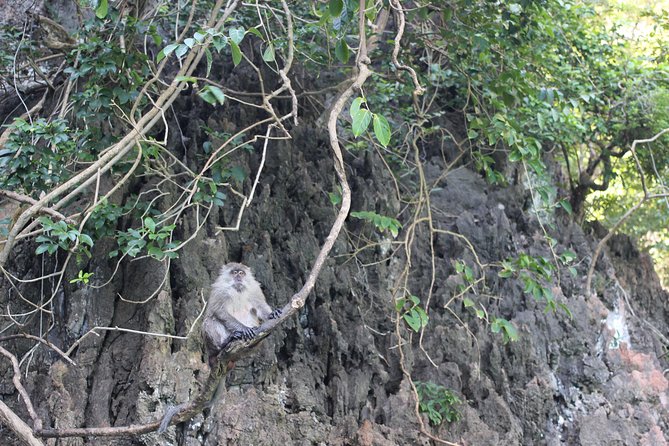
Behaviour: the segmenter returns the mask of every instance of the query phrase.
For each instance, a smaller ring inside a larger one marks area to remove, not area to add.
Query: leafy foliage
[[[555,265],[548,259],[544,257],[535,257],[522,252],[518,257],[509,259],[502,261],[502,270],[497,274],[502,278],[508,278],[517,276],[523,285],[524,291],[538,301],[544,300],[546,303],[546,311],[550,310],[554,311],[559,307],[569,314],[569,309],[562,303],[557,303],[551,289],[553,275],[556,270]],[[576,258],[575,254],[569,252],[565,252],[559,257],[562,263],[567,264]],[[501,324],[499,328],[505,328]]]
[[[37,254],[47,253],[53,255],[59,248],[65,251],[73,251],[77,246],[77,253],[82,253],[90,257],[90,253],[89,248],[93,247],[93,241],[89,235],[82,233],[72,225],[68,224],[64,221],[55,222],[47,217],[40,217],[39,221],[45,233],[36,237],[36,242],[39,244],[35,252]]]
[[[115,257],[120,253],[131,257],[135,257],[145,249],[148,255],[158,260],[166,258],[177,258],[178,254],[175,249],[179,246],[178,241],[172,240],[172,232],[177,225],[167,225],[159,226],[152,217],[145,217],[143,220],[143,225],[137,229],[131,228],[126,231],[118,231],[117,238],[119,249],[110,252],[109,257]]]
[[[419,410],[423,413],[427,413],[430,423],[436,426],[441,425],[445,420],[449,423],[457,421],[462,417],[457,407],[463,402],[450,389],[432,382],[426,382],[416,381],[415,384],[419,399]]]
[[[395,305],[395,309],[414,332],[418,332],[428,324],[429,319],[427,314],[424,309],[420,305],[420,300],[417,296],[411,295],[407,298],[401,298],[396,300]]]
[[[62,119],[56,119],[49,122],[42,118],[38,118],[31,123],[23,119],[16,119],[13,124],[14,129],[4,147],[0,148],[0,168],[4,171],[0,179],[0,188],[24,192],[36,196],[41,192],[50,189],[69,177],[71,167],[77,158],[76,143],[66,121]]]
[[[391,217],[383,216],[371,211],[356,211],[349,214],[353,217],[373,223],[376,228],[382,232],[387,230],[391,233],[393,237],[397,237],[402,226],[398,220]]]

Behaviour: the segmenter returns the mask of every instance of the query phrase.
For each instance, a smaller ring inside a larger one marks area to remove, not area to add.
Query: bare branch
[[[0,399],[0,420],[13,431],[15,435],[21,439],[27,446],[44,446],[44,443],[35,437],[30,427],[19,417]]]
[[[42,424],[33,407],[32,403],[28,394],[21,382],[21,372],[17,358],[7,350],[0,346],[0,353],[10,359],[14,371],[13,380],[14,385],[20,395],[33,422],[33,425],[36,430],[41,428]]]
[[[24,203],[33,205],[37,203],[37,200],[25,195],[20,194],[12,191],[0,189],[0,196],[5,196],[10,199],[16,201],[20,203]],[[63,220],[69,224],[75,225],[76,221],[68,217],[53,209],[47,207],[43,207],[38,211],[54,217],[59,220]]]
[[[660,137],[669,131],[669,128],[666,128],[649,139],[635,140],[632,144],[631,149],[642,184],[644,195],[642,199],[628,210],[599,242],[596,247],[593,255],[590,264],[586,280],[586,296],[591,296],[591,286],[592,278],[597,261],[603,248],[608,241],[629,217],[635,213],[639,208],[648,201],[653,199],[669,197],[669,194],[650,194],[647,188],[642,167],[636,153],[636,148],[637,144],[654,142]]]

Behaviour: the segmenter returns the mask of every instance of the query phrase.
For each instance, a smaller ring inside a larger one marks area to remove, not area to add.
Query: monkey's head
[[[249,267],[239,263],[228,263],[221,268],[220,277],[224,278],[231,283],[233,287],[236,291],[241,292],[245,289],[248,283],[254,280],[253,274]]]

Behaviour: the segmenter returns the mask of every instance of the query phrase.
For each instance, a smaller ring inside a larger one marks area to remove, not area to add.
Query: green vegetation
[[[512,321],[500,316],[501,287],[519,287],[551,312],[571,314],[561,295],[561,279],[565,273],[577,274],[578,259],[551,236],[559,219],[598,220],[612,228],[639,202],[645,204],[621,226],[666,266],[660,268],[669,278],[669,134],[660,133],[669,127],[669,16],[665,10],[574,0],[361,2],[350,0],[260,3],[228,2],[229,11],[208,1],[164,2],[143,11],[144,3],[99,1],[79,6],[84,12],[76,34],[63,29],[58,44],[10,27],[1,31],[1,79],[23,102],[7,119],[0,140],[0,188],[24,206],[18,218],[0,220],[2,268],[11,259],[19,242],[31,243],[31,250],[58,267],[59,282],[88,285],[91,251],[111,246],[105,254],[119,264],[146,257],[169,264],[188,242],[248,224],[243,213],[262,195],[263,205],[272,200],[264,165],[278,144],[288,144],[296,127],[316,125],[327,130],[333,155],[324,178],[338,178],[340,184],[307,185],[343,214],[351,230],[339,255],[357,261],[361,269],[386,261],[394,284],[373,306],[395,323],[394,340],[406,375],[412,371],[403,349],[423,350],[422,334],[449,319],[469,330],[469,322],[487,326],[496,342],[515,342],[520,336]],[[439,224],[435,214],[453,219],[447,204],[430,201],[448,180],[448,171],[462,165],[479,172],[493,188],[516,187],[524,201],[516,209],[535,224],[544,249],[530,254],[511,247],[484,261],[467,237]],[[434,383],[416,382],[416,399],[433,425],[458,421],[460,400],[452,391]],[[365,170],[376,156],[390,183],[382,193],[352,199],[346,177]],[[442,251],[441,237],[451,237],[462,258]],[[430,268],[416,269],[416,253],[427,254]],[[302,160],[299,147],[290,147],[290,156]],[[38,77],[46,82],[36,87],[27,81]],[[357,209],[376,210],[348,212],[352,200]],[[266,234],[261,222],[251,230]],[[635,35],[638,21],[647,32]],[[55,291],[42,302],[54,302]],[[340,227],[326,241],[336,240]]]
[[[424,382],[416,381],[415,383],[419,398],[419,408],[422,413],[427,413],[429,419],[432,424],[436,426],[441,425],[444,421],[451,423],[459,420],[461,415],[457,408],[462,402],[450,389],[432,382]]]
[[[427,326],[429,319],[428,315],[420,305],[421,304],[420,299],[416,296],[412,295],[406,298],[397,299],[395,303],[395,309],[401,317],[414,332],[420,332],[420,330]]]

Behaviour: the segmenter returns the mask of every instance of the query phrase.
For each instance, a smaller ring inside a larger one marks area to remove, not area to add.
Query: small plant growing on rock
[[[431,382],[426,382],[416,381],[415,384],[419,399],[419,406],[420,412],[427,414],[431,424],[438,426],[442,424],[444,420],[450,423],[461,419],[461,414],[457,408],[462,402],[459,397],[454,394],[452,390],[438,384]]]

